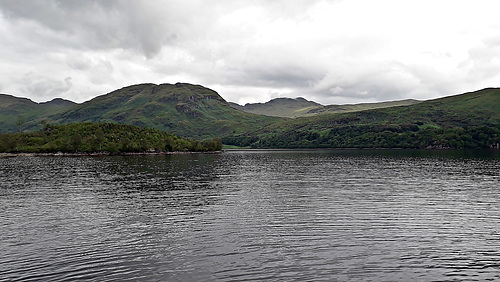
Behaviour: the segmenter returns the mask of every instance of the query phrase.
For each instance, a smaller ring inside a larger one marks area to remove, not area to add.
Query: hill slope
[[[38,103],[26,98],[20,98],[5,94],[0,94],[0,132],[17,132],[22,131],[31,127],[31,124],[41,122],[40,117],[60,112],[68,109],[78,104],[73,102],[59,98],[57,98],[51,101],[42,103]]]
[[[250,132],[244,135],[225,138],[224,143],[229,144],[269,148],[322,147],[389,148],[395,147],[402,148],[457,148],[498,147],[500,142],[500,89],[489,88],[474,92],[427,101],[414,105],[339,114],[327,114],[304,118],[299,118],[272,125],[255,132]]]
[[[201,138],[208,138],[237,133],[250,129],[254,130],[279,120],[278,118],[262,116],[243,112],[233,108],[216,92],[202,86],[183,83],[175,84],[144,84],[129,86],[98,97],[63,112],[48,116],[49,122],[58,124],[78,122],[110,122],[155,128],[168,131],[181,136]]]
[[[294,99],[288,98],[277,98],[264,103],[250,103],[243,106],[234,103],[230,103],[232,107],[247,112],[270,116],[285,117],[292,118],[313,116],[322,114],[335,113],[341,113],[361,111],[373,109],[385,108],[399,106],[405,106],[420,103],[421,101],[410,99],[405,100],[375,103],[350,104],[342,105],[332,105],[324,106],[315,102],[309,101],[303,98],[298,98]]]
[[[391,107],[407,106],[417,104],[422,102],[417,100],[411,99],[407,99],[405,100],[371,103],[350,104],[342,105],[329,105],[324,107],[317,110],[313,109],[307,112],[305,116],[310,116],[319,114],[338,113],[342,113],[362,111],[376,109],[390,108]]]

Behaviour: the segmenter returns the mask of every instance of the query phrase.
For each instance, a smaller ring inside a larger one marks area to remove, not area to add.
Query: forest
[[[300,130],[283,132],[279,134],[271,133],[255,136],[228,137],[223,139],[223,143],[238,146],[256,148],[391,148],[426,149],[461,149],[494,148],[500,148],[500,128],[484,126],[460,127],[441,128],[436,126],[425,126],[413,124],[405,125],[352,125],[337,127],[321,130]]]

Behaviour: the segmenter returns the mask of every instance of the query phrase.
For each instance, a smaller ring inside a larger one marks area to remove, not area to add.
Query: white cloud
[[[80,102],[127,85],[146,82],[161,83],[187,82],[211,87],[228,100],[242,103],[264,101],[280,95],[301,96],[324,104],[381,101],[409,98],[426,99],[489,87],[498,87],[500,42],[497,31],[500,27],[500,19],[495,15],[500,5],[494,0],[460,1],[443,0],[439,1],[356,0],[324,1],[230,1],[175,0],[119,1],[4,0],[0,2],[0,53],[4,67],[0,71],[1,90],[10,94],[29,97],[37,101],[62,97]],[[71,77],[71,86],[64,81]]]

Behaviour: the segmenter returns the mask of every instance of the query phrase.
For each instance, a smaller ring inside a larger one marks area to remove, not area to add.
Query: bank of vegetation
[[[222,150],[221,138],[214,138],[201,141],[189,138],[182,138],[164,131],[150,128],[144,128],[131,125],[108,123],[92,123],[86,122],[61,125],[54,125],[44,124],[43,129],[33,133],[20,133],[0,134],[0,153],[7,153],[109,153],[113,154],[124,153],[135,153],[184,152],[201,152]]]
[[[411,124],[403,125],[364,125],[336,127],[322,130],[289,130],[279,133],[269,133],[258,136],[244,136],[224,138],[224,143],[236,146],[255,148],[395,148],[418,149],[465,149],[488,148],[500,148],[500,128],[484,126],[442,128],[438,126]]]
[[[223,140],[224,144],[236,146],[259,148],[407,148],[432,149],[500,148],[500,89],[485,89],[479,91],[427,101],[415,105],[340,114],[328,114],[305,118],[298,118],[274,124],[260,130],[233,136],[226,136]]]

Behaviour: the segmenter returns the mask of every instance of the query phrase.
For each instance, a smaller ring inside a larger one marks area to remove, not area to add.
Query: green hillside
[[[54,153],[58,152],[69,153],[87,153],[106,152],[110,153],[145,152],[195,151],[213,151],[220,150],[222,146],[220,139],[216,138],[199,142],[193,139],[181,138],[169,133],[155,129],[138,127],[130,125],[124,125],[108,123],[75,123],[71,124],[53,126],[46,124],[43,130],[30,133],[22,133],[0,134],[0,153],[16,153],[20,152],[37,153]]]
[[[327,114],[304,118],[299,118],[271,125],[259,130],[242,135],[225,138],[223,143],[244,146],[252,146],[258,148],[307,148],[316,147],[339,148],[478,148],[497,147],[500,141],[500,90],[491,88],[474,92],[432,100],[413,105],[339,114]]]
[[[0,94],[0,132],[17,132],[31,129],[31,124],[36,124],[41,122],[41,117],[51,114],[57,113],[77,105],[76,103],[66,100],[58,98],[49,102],[41,103],[37,103],[26,98],[20,98],[4,94]]]
[[[417,100],[411,99],[404,100],[373,103],[346,104],[344,105],[330,105],[317,109],[312,109],[306,112],[303,116],[309,116],[321,114],[334,113],[344,113],[351,112],[364,111],[374,109],[390,108],[391,107],[407,106],[417,104],[421,102]]]
[[[373,103],[347,104],[345,105],[332,105],[324,106],[315,102],[309,101],[303,98],[298,98],[294,99],[288,98],[277,98],[264,103],[250,103],[243,106],[234,103],[230,103],[232,107],[247,112],[264,115],[271,116],[293,118],[314,116],[322,114],[354,112],[361,111],[399,106],[406,106],[420,103],[420,101],[411,99],[396,101]]]
[[[95,98],[64,112],[49,116],[49,122],[59,124],[77,122],[109,122],[155,128],[168,131],[180,136],[200,138],[206,138],[237,133],[250,129],[256,129],[277,121],[277,118],[263,116],[242,112],[231,107],[217,92],[201,86],[182,83],[175,84],[144,84],[129,86]]]

